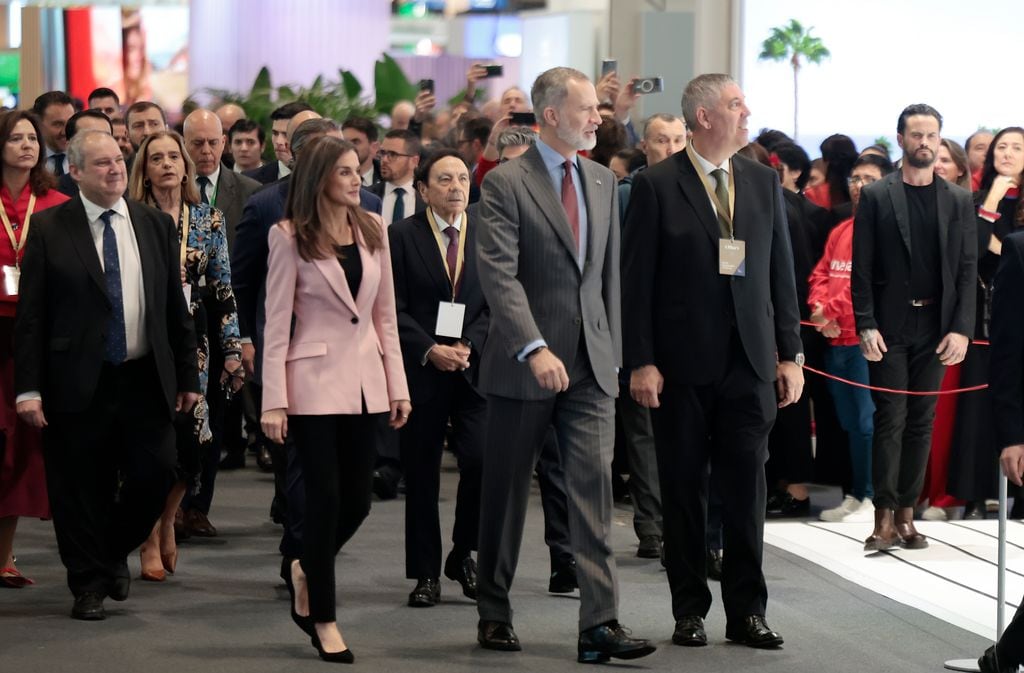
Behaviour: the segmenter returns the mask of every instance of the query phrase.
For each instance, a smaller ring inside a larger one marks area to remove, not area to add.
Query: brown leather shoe
[[[200,511],[196,510],[189,510],[185,515],[185,525],[191,534],[200,537],[217,537],[217,530],[210,522],[206,515]]]
[[[893,510],[885,508],[876,507],[874,512],[875,522],[873,533],[865,540],[864,551],[884,551],[897,547],[900,543],[900,537],[895,527]]]
[[[900,539],[901,546],[906,549],[923,549],[928,547],[928,541],[926,537],[918,532],[915,527],[913,521],[913,508],[911,507],[896,509],[894,519],[895,527]]]

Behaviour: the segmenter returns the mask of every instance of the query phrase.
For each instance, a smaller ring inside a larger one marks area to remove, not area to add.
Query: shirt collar
[[[465,220],[465,211],[459,215],[458,219],[454,222],[450,223],[444,219],[435,211],[431,208],[432,213],[439,231],[443,234],[448,226],[453,226],[456,230],[461,232],[462,225]]]
[[[291,173],[291,169],[285,163],[278,160],[278,178],[282,178],[287,176]]]
[[[562,155],[538,138],[535,143],[540,153],[545,165],[549,172],[553,172],[556,168],[561,170],[566,160]],[[572,160],[574,166],[578,169],[578,155],[575,155]]]
[[[100,216],[108,210],[112,210],[128,220],[127,209],[127,205],[123,197],[118,200],[112,207],[108,208],[103,207],[91,201],[80,192],[80,196],[84,206],[88,222],[93,223],[100,219]]]
[[[727,175],[730,171],[730,159],[728,158],[719,165],[715,165],[699,154],[695,148],[691,146],[693,154],[697,159],[700,166],[706,175],[710,175],[714,170],[719,169],[723,170]]]
[[[45,157],[47,160],[57,154],[60,154],[66,157],[66,151],[58,152],[53,150],[46,146],[46,153]]]
[[[206,176],[210,181],[211,186],[215,188],[218,184],[220,172],[222,167],[219,163],[214,172],[207,176]],[[203,176],[197,176],[197,181],[198,183],[198,178]],[[212,194],[208,196],[212,198]]]
[[[413,181],[411,178],[403,183],[399,184],[388,182],[385,183],[385,196],[394,192],[397,188],[401,188],[405,190],[406,195],[413,194]]]

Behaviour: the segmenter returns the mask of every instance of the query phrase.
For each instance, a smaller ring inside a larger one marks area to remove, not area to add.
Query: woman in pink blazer
[[[306,503],[302,558],[291,563],[292,618],[308,634],[322,659],[349,664],[354,658],[336,627],[334,557],[369,512],[375,451],[375,424],[379,415],[389,413],[391,427],[402,428],[411,410],[398,337],[393,282],[386,230],[379,217],[359,208],[360,176],[355,148],[344,140],[323,136],[303,149],[292,178],[285,219],[270,230],[263,371],[263,429],[270,440],[281,444],[291,430],[305,477]]]

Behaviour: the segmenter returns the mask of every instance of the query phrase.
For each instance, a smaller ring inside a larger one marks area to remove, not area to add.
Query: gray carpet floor
[[[0,590],[0,673],[118,672],[172,673],[225,672],[254,673],[329,669],[290,620],[286,590],[277,575],[279,529],[268,518],[272,479],[251,468],[221,474],[211,519],[221,532],[218,538],[183,542],[176,574],[160,585],[134,580],[130,599],[122,604],[107,601],[108,619],[102,622],[78,622],[67,617],[71,604],[50,523],[24,520],[15,544],[20,568],[38,583],[23,590]],[[983,639],[845,581],[823,569],[778,549],[766,546],[765,567],[770,594],[768,622],[785,636],[786,645],[778,651],[758,651],[725,642],[725,622],[718,594],[707,621],[711,646],[697,649],[679,648],[669,642],[673,626],[666,578],[659,562],[637,559],[629,509],[617,508],[613,535],[620,580],[620,620],[638,635],[654,640],[660,649],[646,659],[610,665],[639,670],[721,672],[753,670],[763,673],[898,671],[912,672],[941,671],[944,659],[977,655],[988,645]],[[442,605],[420,611],[404,606],[412,583],[404,578],[403,525],[404,500],[375,502],[369,518],[337,560],[339,623],[361,671],[561,671],[574,669],[578,599],[547,594],[548,556],[542,540],[542,516],[537,496],[533,498],[512,600],[523,653],[486,652],[475,645],[477,613],[455,583],[443,580]],[[456,475],[448,469],[443,477],[442,528],[449,533]],[[813,500],[820,506],[832,506],[839,498],[835,490],[814,489]],[[129,560],[137,576],[138,556]]]

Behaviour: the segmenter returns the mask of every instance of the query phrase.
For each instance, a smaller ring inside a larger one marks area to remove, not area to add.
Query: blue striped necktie
[[[119,257],[116,235],[112,227],[111,218],[116,211],[108,210],[99,216],[104,225],[102,242],[103,250],[104,272],[107,292],[111,305],[111,314],[108,321],[105,351],[105,360],[113,364],[122,364],[127,358],[126,326],[124,313],[123,292]]]

